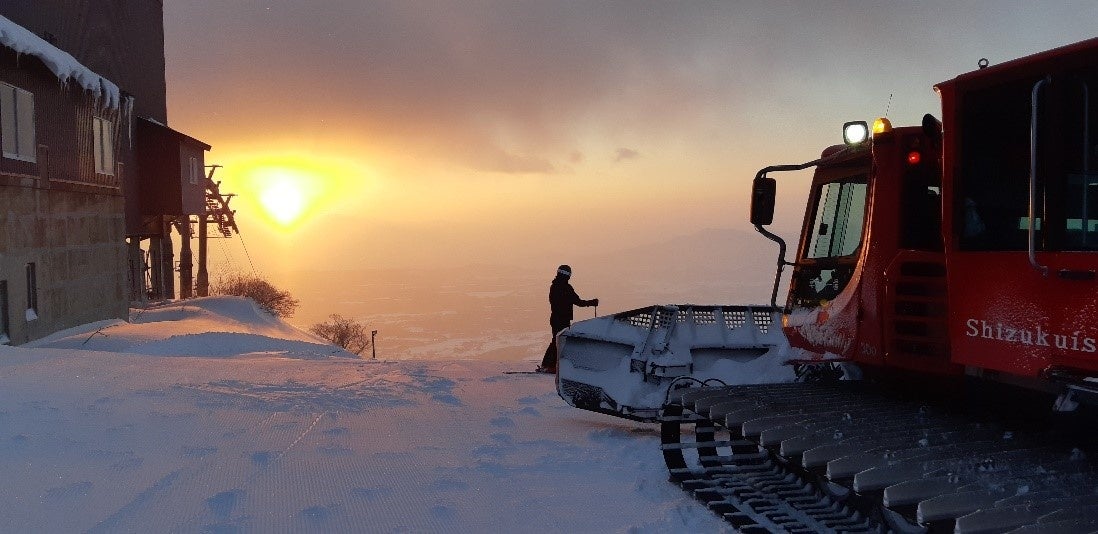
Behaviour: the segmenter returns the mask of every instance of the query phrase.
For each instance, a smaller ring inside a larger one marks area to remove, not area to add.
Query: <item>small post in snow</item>
[[[372,359],[376,359],[376,346],[375,341],[376,335],[378,331],[376,330],[372,330],[371,335],[371,343],[372,355]]]

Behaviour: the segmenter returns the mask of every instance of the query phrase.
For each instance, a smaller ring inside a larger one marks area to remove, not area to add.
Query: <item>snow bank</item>
[[[81,87],[94,95],[98,102],[111,109],[118,109],[120,100],[120,91],[117,85],[84,66],[69,54],[59,49],[33,33],[0,15],[0,44],[20,54],[26,54],[40,59],[63,85],[73,81]]]
[[[298,358],[314,359],[326,357],[358,357],[294,327],[258,308],[249,298],[227,296],[201,298],[131,311],[132,324],[121,321],[106,321],[62,331],[24,346],[34,348],[77,349],[168,356],[174,355],[219,357],[259,353],[291,355]]]

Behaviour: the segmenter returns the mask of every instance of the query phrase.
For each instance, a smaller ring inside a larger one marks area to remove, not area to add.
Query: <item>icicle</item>
[[[135,98],[131,95],[127,95],[125,103],[124,112],[126,116],[127,128],[127,134],[130,150],[133,150],[133,110]]]
[[[0,15],[0,45],[10,49],[16,53],[17,59],[24,53],[38,58],[60,81],[63,89],[67,89],[69,80],[74,79],[85,90],[92,93],[97,106],[102,101],[108,104],[109,109],[119,109],[119,91],[116,85],[81,64],[71,55],[59,49],[28,30]]]

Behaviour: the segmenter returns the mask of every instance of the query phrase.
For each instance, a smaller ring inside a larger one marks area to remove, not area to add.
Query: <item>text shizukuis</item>
[[[1082,331],[1076,331],[1069,333],[1061,333],[1051,332],[1038,325],[1034,328],[1020,328],[998,322],[992,323],[985,320],[975,319],[967,319],[965,333],[969,337],[998,340],[1004,342],[1035,346],[1054,347],[1061,350],[1067,350],[1088,353],[1098,352],[1098,341],[1093,337],[1084,336]]]

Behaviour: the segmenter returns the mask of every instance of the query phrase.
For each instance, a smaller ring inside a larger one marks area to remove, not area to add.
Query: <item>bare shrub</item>
[[[234,274],[219,280],[213,289],[214,293],[220,295],[229,295],[246,297],[252,299],[259,307],[275,316],[284,318],[292,317],[299,303],[289,292],[281,290],[275,287],[267,280],[256,275]]]
[[[314,324],[308,331],[322,338],[353,353],[361,355],[365,351],[371,347],[371,333],[364,325],[352,319],[336,314],[332,314],[327,322]]]

